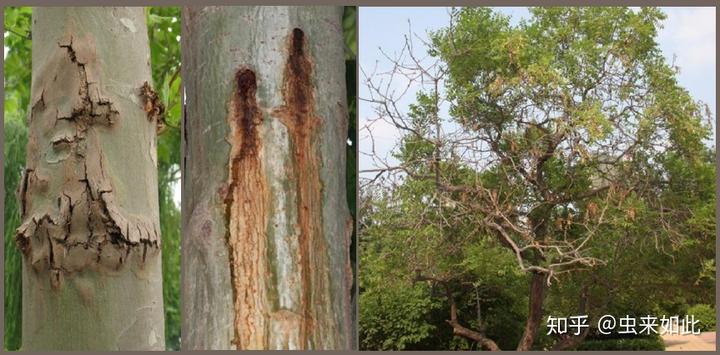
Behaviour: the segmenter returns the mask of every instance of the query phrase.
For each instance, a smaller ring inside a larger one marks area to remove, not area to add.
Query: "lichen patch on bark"
[[[227,140],[231,145],[227,188],[225,192],[226,224],[227,241],[229,250],[235,314],[235,336],[233,342],[237,349],[265,349],[267,345],[267,294],[265,282],[267,274],[266,216],[269,201],[261,156],[262,143],[259,131],[263,118],[256,100],[257,81],[254,71],[243,68],[236,72],[233,94],[230,101],[227,118],[230,130]]]
[[[110,100],[101,95],[94,74],[96,64],[91,40],[87,38],[74,42],[72,38],[66,43],[59,43],[57,51],[42,70],[44,79],[32,84],[42,86],[40,97],[33,104],[31,111],[27,166],[18,193],[21,209],[22,224],[16,231],[16,243],[35,272],[49,271],[51,287],[59,288],[71,273],[89,269],[105,272],[117,271],[132,258],[142,264],[147,255],[159,252],[159,227],[152,220],[125,212],[115,201],[112,183],[104,165],[104,156],[97,132],[100,129],[112,131],[122,115]]]

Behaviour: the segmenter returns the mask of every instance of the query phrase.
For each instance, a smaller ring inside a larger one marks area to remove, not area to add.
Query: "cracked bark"
[[[164,331],[155,149],[155,123],[147,120],[139,94],[144,82],[150,78],[147,37],[146,33],[130,31],[123,23],[132,22],[139,28],[145,28],[143,9],[119,8],[38,8],[33,10],[33,66],[26,170],[18,192],[23,222],[17,230],[16,239],[23,256],[23,350],[71,350],[164,349]]]
[[[189,349],[349,349],[353,335],[350,300],[352,280],[349,259],[349,240],[352,230],[345,193],[345,137],[347,130],[341,8],[320,7],[206,7],[185,9],[183,47],[188,55],[183,67],[188,84],[187,111],[184,121],[186,163],[183,196],[184,223],[183,234],[183,347]]]

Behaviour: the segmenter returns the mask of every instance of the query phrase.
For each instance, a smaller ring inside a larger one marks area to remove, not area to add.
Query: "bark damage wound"
[[[149,121],[154,121],[156,124],[156,129],[159,134],[163,132],[166,126],[165,115],[165,106],[157,93],[153,89],[146,80],[140,90],[140,96],[143,101],[143,108]]]
[[[261,158],[261,141],[259,131],[263,118],[256,101],[257,83],[255,73],[251,70],[242,67],[235,75],[235,89],[229,105],[228,123],[230,127],[228,141],[231,145],[228,188],[225,197],[227,242],[230,256],[230,268],[234,295],[235,323],[235,332],[233,342],[237,349],[264,349],[267,340],[266,329],[267,296],[264,281],[267,275],[266,242],[266,215],[268,207],[268,196]]]
[[[291,33],[288,45],[288,56],[285,68],[283,89],[284,105],[273,112],[287,128],[291,142],[293,158],[292,171],[297,193],[297,226],[299,242],[298,258],[299,262],[301,286],[299,337],[298,345],[302,349],[315,347],[314,341],[323,341],[320,330],[337,326],[332,324],[320,324],[320,322],[331,322],[335,315],[324,307],[328,306],[327,287],[327,271],[326,248],[322,232],[322,205],[319,152],[316,146],[316,134],[321,122],[315,111],[315,103],[312,73],[312,63],[307,52],[307,39],[302,29],[294,28]]]
[[[94,53],[86,50],[89,46],[88,42],[79,42],[77,49],[71,38],[69,44],[59,44],[61,51],[50,61],[56,74],[44,75],[48,79],[40,82],[42,93],[39,99],[33,104],[28,149],[28,164],[18,191],[23,223],[16,231],[16,243],[35,272],[47,272],[50,276],[50,284],[54,289],[62,286],[64,278],[75,272],[88,269],[109,272],[120,269],[130,257],[142,263],[149,252],[153,253],[159,249],[158,225],[141,217],[129,215],[115,202],[111,182],[104,168],[104,157],[96,130],[100,127],[105,130],[113,130],[120,114],[111,101],[101,96],[96,83],[89,80],[88,72],[94,60]],[[47,137],[52,137],[49,147],[41,147],[37,144]]]
[[[256,100],[257,80],[254,72],[242,67],[235,75],[234,91],[229,104],[228,123],[231,131],[227,139],[231,146],[227,188],[221,190],[224,194],[227,239],[230,257],[235,312],[233,344],[239,349],[296,348],[334,347],[326,344],[325,333],[332,334],[338,327],[335,316],[329,301],[327,248],[322,233],[322,194],[319,151],[315,137],[322,120],[315,113],[314,88],[312,82],[312,63],[307,52],[307,40],[302,30],[297,28],[290,33],[287,45],[287,60],[285,64],[282,92],[284,105],[272,110],[272,116],[278,119],[288,130],[292,156],[287,171],[295,185],[297,217],[295,232],[288,237],[298,237],[298,248],[294,257],[299,275],[299,303],[291,309],[275,309],[270,299],[272,267],[268,258],[268,233],[266,226],[270,204],[270,190],[263,170],[260,128],[263,118]]]

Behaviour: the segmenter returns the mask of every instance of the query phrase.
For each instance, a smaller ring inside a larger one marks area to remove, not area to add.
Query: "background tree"
[[[163,296],[165,309],[165,329],[166,349],[171,350],[180,350],[180,236],[181,216],[179,207],[180,171],[180,121],[182,110],[181,95],[180,54],[180,7],[150,7],[146,9],[153,81],[156,85],[158,96],[165,108],[164,124],[160,126],[157,149],[158,159],[158,185],[160,208],[160,222],[162,241]]]
[[[167,124],[162,127],[158,141],[158,166],[160,205],[160,226],[162,233],[163,282],[166,330],[166,344],[168,349],[179,349],[179,211],[172,197],[172,188],[179,183],[179,91],[179,8],[150,8],[145,11],[150,42],[153,82],[158,83],[156,90],[166,108],[164,119]],[[20,345],[21,310],[19,253],[15,245],[15,230],[19,225],[19,211],[15,202],[15,194],[25,161],[26,114],[29,103],[31,56],[31,44],[30,27],[31,9],[27,7],[15,8],[5,8],[6,50],[5,71],[5,178],[5,311],[5,349],[16,350]]]
[[[339,7],[194,7],[185,9],[183,46],[188,54],[185,66],[188,79],[187,113],[183,122],[185,159],[183,170],[187,178],[183,186],[184,232],[183,244],[184,346],[191,349],[348,349],[353,341],[352,275],[350,253],[353,222],[348,209],[348,187],[355,182],[346,178],[346,157],[349,128],[346,98],[345,49],[342,29],[343,9]]]
[[[16,350],[20,347],[21,337],[21,303],[22,299],[21,282],[21,262],[20,253],[15,245],[15,230],[20,224],[20,215],[16,195],[15,195],[25,163],[25,149],[27,142],[27,109],[29,105],[31,69],[31,44],[30,37],[31,11],[29,7],[14,8],[6,7],[4,11],[4,27],[6,32],[5,41],[7,52],[4,62],[5,95],[4,100],[4,231],[4,349]]]
[[[655,39],[663,14],[655,8],[532,8],[531,17],[511,27],[509,19],[486,8],[469,8],[452,11],[450,26],[430,35],[429,53],[439,60],[428,65],[414,54],[412,40],[408,41],[389,76],[404,76],[424,87],[406,113],[399,109],[400,101],[384,75],[370,76],[367,83],[379,117],[405,132],[395,153],[398,165],[373,157],[379,168],[366,171],[379,174],[369,184],[384,184],[391,202],[381,202],[401,215],[389,225],[371,225],[382,237],[382,250],[406,263],[406,278],[427,282],[443,291],[448,305],[449,323],[455,334],[469,339],[486,349],[498,348],[481,316],[474,325],[458,314],[458,300],[473,290],[464,284],[485,285],[488,275],[503,263],[468,270],[483,254],[476,247],[503,248],[527,281],[525,323],[516,344],[518,351],[531,349],[541,327],[547,297],[562,284],[564,298],[581,301],[555,302],[564,313],[582,309],[592,314],[606,310],[633,309],[628,299],[597,298],[598,282],[607,287],[624,280],[612,289],[624,297],[650,289],[658,292],[658,297],[646,304],[669,309],[660,299],[663,289],[654,281],[619,276],[618,269],[631,267],[632,257],[641,257],[645,265],[697,280],[703,264],[693,257],[713,263],[714,199],[713,153],[705,144],[712,129],[709,111],[677,84],[675,68],[666,63]],[[392,255],[391,240],[405,229],[409,235],[401,255]],[[550,339],[541,346],[575,347],[587,333],[578,338]],[[681,257],[686,268],[669,270],[665,263]],[[440,117],[444,103],[449,103],[448,117]],[[701,290],[696,301],[709,295],[707,287]]]

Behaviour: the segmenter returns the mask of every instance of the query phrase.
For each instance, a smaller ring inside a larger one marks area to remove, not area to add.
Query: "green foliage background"
[[[14,231],[21,224],[15,192],[24,167],[27,136],[26,116],[29,104],[31,71],[31,42],[29,38],[31,25],[31,9],[27,7],[22,8],[4,8],[5,45],[8,51],[4,61],[4,78],[5,84],[4,111],[4,185],[5,189],[4,204],[4,300],[5,320],[4,348],[8,350],[18,350],[21,339],[21,256],[15,245]]]
[[[179,289],[180,267],[180,210],[173,200],[173,189],[180,184],[180,132],[179,125],[181,112],[180,87],[180,9],[176,7],[152,7],[146,9],[148,32],[150,42],[152,75],[155,89],[166,106],[167,127],[158,138],[158,172],[160,207],[160,220],[162,235],[162,260],[165,315],[166,345],[168,350],[180,350],[180,294]],[[5,319],[4,349],[9,350],[18,350],[21,344],[21,258],[14,241],[14,231],[20,223],[15,192],[25,163],[25,148],[27,140],[27,128],[26,123],[31,81],[31,7],[5,7],[4,12],[5,45],[8,51],[4,63],[5,82],[4,117],[5,141],[4,145],[5,197],[4,253]]]

